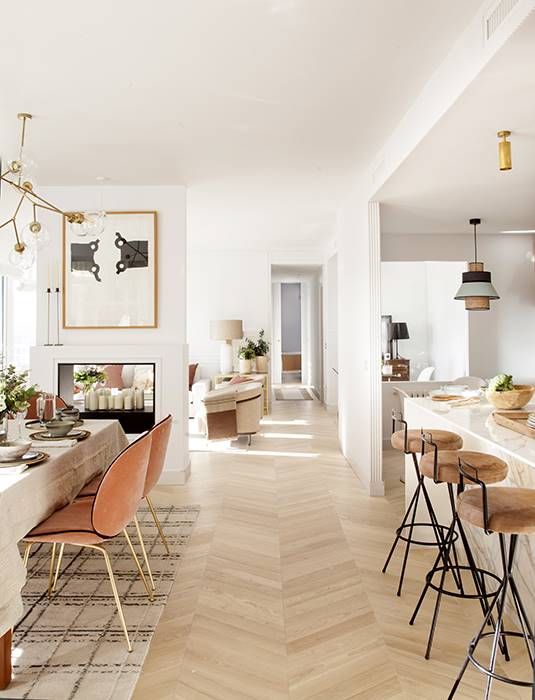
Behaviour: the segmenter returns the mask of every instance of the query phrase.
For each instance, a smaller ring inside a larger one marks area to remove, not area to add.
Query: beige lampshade
[[[215,321],[210,321],[210,338],[213,340],[224,340],[239,339],[243,338],[243,325],[242,320],[217,320]]]

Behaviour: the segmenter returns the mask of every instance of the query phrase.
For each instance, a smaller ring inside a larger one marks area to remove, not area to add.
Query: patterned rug
[[[96,551],[66,546],[61,573],[55,596],[49,602],[47,592],[50,545],[35,546],[29,561],[28,581],[23,591],[25,614],[14,633],[14,679],[8,690],[0,692],[0,698],[47,700],[127,700],[131,697],[153,634],[165,606],[182,557],[200,510],[197,506],[169,507],[156,508],[171,549],[171,555],[166,554],[148,509],[140,509],[138,515],[152,567],[156,588],[154,603],[149,603],[124,537],[119,536],[106,545],[112,564],[133,649],[128,653],[102,556]],[[140,557],[134,528],[129,528],[129,534]]]
[[[288,401],[303,400],[313,400],[313,397],[311,393],[307,388],[303,387],[282,387],[276,388],[274,390],[276,400],[284,400]]]

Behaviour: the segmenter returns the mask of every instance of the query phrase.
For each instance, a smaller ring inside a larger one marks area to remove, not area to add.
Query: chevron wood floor
[[[401,557],[395,558],[387,575],[379,573],[403,507],[403,490],[399,482],[400,462],[396,453],[387,454],[387,497],[369,499],[338,449],[335,420],[317,401],[273,402],[273,411],[250,447],[228,452],[196,452],[192,454],[192,478],[185,487],[158,487],[157,502],[201,504],[201,513],[167,606],[155,636],[134,696],[135,700],[223,700],[381,699],[445,698],[480,618],[475,604],[444,600],[432,660],[424,661],[423,654],[430,616],[429,604],[413,628],[407,624],[432,555],[422,547],[410,561],[403,597],[394,596]],[[482,698],[483,679],[475,670],[469,670],[457,698]],[[530,693],[495,683],[492,698],[527,698]],[[514,660],[506,666],[513,675],[522,671]]]

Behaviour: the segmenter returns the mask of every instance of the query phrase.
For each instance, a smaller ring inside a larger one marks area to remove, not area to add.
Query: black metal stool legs
[[[417,486],[401,523],[397,529],[395,538],[381,572],[386,572],[395,550],[400,540],[406,543],[397,592],[397,597],[401,594],[409,552],[412,544],[423,546],[438,546],[439,550],[438,558],[443,560],[446,566],[446,561],[444,552],[445,540],[444,532],[448,531],[446,527],[438,523],[429,495],[425,486],[424,479],[419,470],[416,454],[411,452],[417,478]],[[424,497],[430,522],[416,522],[416,518],[420,494]],[[435,540],[418,540],[413,537],[415,528],[432,528]],[[408,535],[403,534],[408,530]]]
[[[453,698],[461,682],[469,663],[473,664],[479,671],[487,676],[487,680],[484,698],[489,700],[493,679],[512,685],[533,688],[534,684],[532,678],[528,681],[509,678],[495,672],[496,659],[501,640],[508,636],[522,637],[525,642],[532,667],[534,667],[534,659],[532,647],[534,637],[533,630],[527,616],[514,579],[512,571],[518,535],[514,534],[510,535],[509,551],[507,550],[506,535],[499,533],[501,555],[503,570],[503,577],[490,605],[478,632],[470,643],[467,655],[449,695],[448,700]],[[505,631],[503,618],[507,593],[510,592],[520,624],[521,631]],[[484,637],[493,637],[492,648],[488,667],[483,665],[474,655],[478,644]],[[485,632],[486,627],[490,622],[495,608],[497,613],[493,632]]]

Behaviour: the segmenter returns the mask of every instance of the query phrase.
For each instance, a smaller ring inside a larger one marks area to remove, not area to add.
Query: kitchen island
[[[479,404],[461,407],[451,407],[427,398],[404,398],[404,416],[410,429],[443,429],[455,432],[463,438],[465,449],[492,454],[507,462],[509,469],[507,478],[500,484],[535,489],[535,440],[498,425],[492,417],[493,407],[484,400]],[[517,580],[530,616],[535,620],[535,537],[520,535],[516,558]],[[497,535],[486,535],[483,530],[466,525],[466,529],[478,565],[501,574],[501,560]],[[426,484],[440,523],[448,526],[451,520],[451,515],[446,484],[436,484],[430,479],[426,479]],[[416,477],[411,456],[405,460],[405,496],[408,504],[416,486]],[[530,404],[524,410],[535,412],[535,404]],[[418,516],[428,520],[422,510]]]

